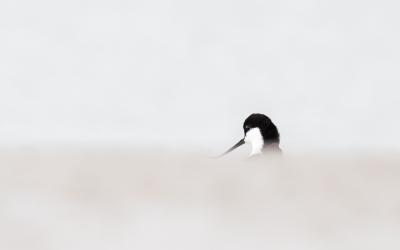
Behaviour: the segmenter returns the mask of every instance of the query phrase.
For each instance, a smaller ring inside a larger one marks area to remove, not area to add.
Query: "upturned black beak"
[[[212,157],[209,158],[218,158],[223,156],[229,153],[238,147],[244,144],[245,144],[244,139],[241,140],[231,148],[224,153],[218,156]]]

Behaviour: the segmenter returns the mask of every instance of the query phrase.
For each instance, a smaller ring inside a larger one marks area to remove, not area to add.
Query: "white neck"
[[[264,145],[264,141],[260,131],[259,128],[254,128],[247,132],[245,137],[244,140],[246,144],[251,144],[252,146],[252,150],[250,156],[257,154],[261,154],[261,151]]]

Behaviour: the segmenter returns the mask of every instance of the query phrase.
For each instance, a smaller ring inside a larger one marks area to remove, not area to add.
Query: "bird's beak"
[[[244,144],[245,144],[244,139],[241,140],[231,148],[224,153],[218,156],[212,157],[209,158],[218,158],[223,156],[227,154],[235,149],[240,146]]]

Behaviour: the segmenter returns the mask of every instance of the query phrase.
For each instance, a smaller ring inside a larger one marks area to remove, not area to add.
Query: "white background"
[[[27,146],[39,147],[45,145],[121,145],[148,148],[183,149],[190,147],[209,150],[225,150],[243,137],[242,124],[247,116],[255,112],[264,113],[272,119],[281,132],[283,151],[369,149],[400,150],[399,86],[400,46],[400,4],[396,1],[223,1],[219,0],[179,1],[38,1],[2,1],[0,12],[0,146],[4,148]]]

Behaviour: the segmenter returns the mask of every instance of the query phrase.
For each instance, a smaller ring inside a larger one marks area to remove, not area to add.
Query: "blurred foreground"
[[[117,152],[72,152],[66,153],[0,153],[0,249],[182,249],[396,249],[400,249],[400,157],[293,157],[285,156],[284,160],[260,164],[235,163],[188,157],[178,158],[165,156],[157,158]]]

